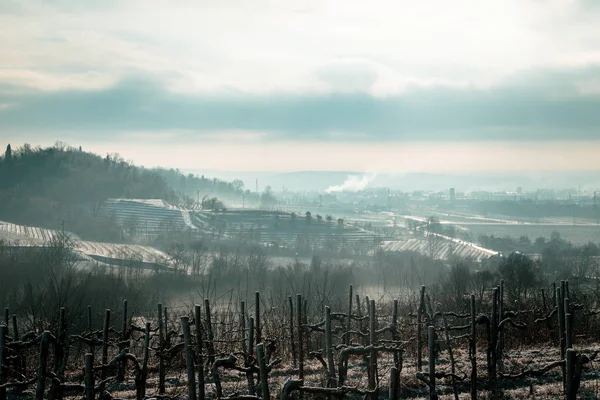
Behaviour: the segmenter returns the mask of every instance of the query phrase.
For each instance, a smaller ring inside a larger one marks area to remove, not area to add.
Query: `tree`
[[[277,204],[277,200],[272,191],[272,190],[271,186],[267,186],[262,194],[260,199],[262,208],[270,208],[276,205]]]
[[[10,161],[12,156],[12,151],[11,146],[9,143],[6,148],[5,155],[5,159],[6,161]]]
[[[310,211],[307,211],[305,215],[307,225],[308,223],[309,225],[312,221],[312,215]]]
[[[540,268],[539,264],[526,255],[515,252],[502,260],[498,268],[499,275],[505,282],[509,297],[513,301],[520,301],[522,297],[527,295],[527,291],[537,286],[541,279]]]
[[[236,179],[232,181],[232,185],[233,189],[237,192],[242,192],[244,188],[244,183],[243,181],[239,179]]]

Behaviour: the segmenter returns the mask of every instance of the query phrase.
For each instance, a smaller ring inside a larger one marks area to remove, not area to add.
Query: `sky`
[[[1,0],[0,9],[0,143],[50,145],[58,140],[101,154],[116,152],[139,165],[195,169],[284,171],[311,170],[382,172],[521,172],[561,170],[578,171],[600,170],[600,47],[600,0],[435,0],[421,1],[389,0],[192,0],[104,0]]]

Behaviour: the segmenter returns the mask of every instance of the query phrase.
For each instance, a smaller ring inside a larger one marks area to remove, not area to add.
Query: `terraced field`
[[[496,252],[483,248],[472,243],[450,240],[444,237],[440,237],[431,241],[427,239],[413,238],[401,241],[386,241],[381,244],[381,248],[386,251],[400,252],[403,251],[414,251],[426,255],[431,255],[434,259],[447,260],[453,256],[463,259],[468,259],[477,262],[481,262],[497,254]]]
[[[93,260],[108,264],[119,264],[130,261],[146,266],[159,262],[166,263],[169,257],[163,252],[151,247],[129,244],[120,244],[75,240],[75,250],[84,262]],[[20,246],[42,246],[58,234],[57,231],[36,227],[19,225],[0,221],[0,240],[3,240],[7,245]],[[71,233],[65,232],[76,240],[78,238]]]
[[[267,243],[276,243],[281,246],[294,246],[298,239],[308,238],[311,244],[319,246],[331,241],[344,245],[350,245],[356,243],[372,243],[376,241],[395,239],[392,237],[379,234],[358,227],[351,223],[346,223],[342,226],[338,226],[336,221],[329,222],[325,221],[318,222],[314,216],[311,224],[307,223],[305,218],[300,216],[293,222],[291,215],[283,212],[252,210],[237,210],[223,213],[196,212],[191,216],[194,224],[217,229],[221,227],[223,237],[244,241]]]
[[[108,199],[102,205],[99,212],[108,217],[114,217],[119,224],[123,226],[134,226],[139,231],[149,235],[158,234],[165,231],[182,230],[190,229],[194,230],[198,229],[192,222],[188,210],[178,208],[167,203],[162,200],[152,199]]]

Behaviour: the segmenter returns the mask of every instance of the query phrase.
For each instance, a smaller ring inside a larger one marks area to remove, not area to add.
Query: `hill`
[[[53,146],[45,148],[26,146],[12,150],[9,144],[5,153],[0,159],[0,219],[18,224],[44,227],[50,229],[66,229],[88,240],[115,241],[121,237],[121,229],[116,221],[106,218],[99,212],[102,204],[109,198],[161,199],[172,204],[182,205],[194,203],[196,196],[213,196],[225,192],[232,196],[237,192],[241,197],[243,188],[236,184],[191,175],[185,175],[177,170],[149,169],[134,165],[124,160],[116,153],[103,157],[58,142]]]

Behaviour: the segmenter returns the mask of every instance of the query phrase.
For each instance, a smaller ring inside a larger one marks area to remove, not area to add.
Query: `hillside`
[[[99,213],[101,204],[109,198],[160,199],[173,204],[193,204],[197,195],[218,195],[220,190],[231,193],[242,193],[243,188],[230,183],[184,174],[177,170],[149,169],[137,166],[124,160],[116,153],[102,157],[57,142],[54,146],[46,148],[26,146],[16,149],[8,148],[0,160],[0,220],[52,229],[66,229],[79,235],[85,240],[116,241],[121,237],[121,230],[116,221],[106,218]]]

